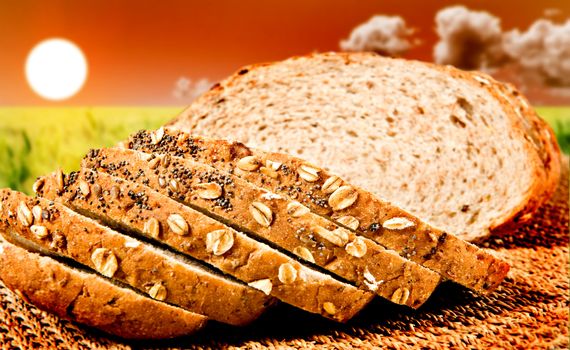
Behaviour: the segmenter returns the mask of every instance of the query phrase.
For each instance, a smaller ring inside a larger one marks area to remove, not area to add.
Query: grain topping
[[[172,214],[167,218],[167,223],[171,231],[179,235],[184,235],[188,234],[189,230],[189,228],[188,224],[183,217],[179,214]]]
[[[267,295],[270,295],[273,285],[270,279],[260,279],[262,280],[253,281],[247,284],[251,287],[257,289],[261,291]]]
[[[221,186],[217,183],[213,182],[208,182],[210,183],[203,183],[195,185],[194,188],[197,194],[200,198],[207,199],[216,199],[222,196],[223,190]]]
[[[304,180],[308,182],[314,182],[318,180],[319,178],[319,171],[321,170],[311,165],[305,164],[299,167],[297,171],[300,177]]]
[[[259,202],[253,202],[250,206],[249,210],[252,216],[256,222],[263,226],[268,227],[270,226],[273,220],[273,214],[270,208],[263,203]]]
[[[340,187],[333,192],[328,199],[328,203],[332,209],[336,211],[348,208],[355,203],[358,197],[358,193],[353,187],[344,185]]]
[[[409,227],[413,227],[415,225],[413,222],[406,218],[402,217],[395,217],[385,221],[382,225],[383,228],[393,230],[401,230]]]
[[[214,255],[219,256],[224,254],[231,249],[234,244],[234,237],[233,232],[225,229],[220,229],[208,233],[206,239],[206,245],[207,251],[212,252]]]
[[[155,283],[149,290],[148,293],[151,298],[161,301],[165,300],[167,296],[167,291],[165,287],[164,287],[162,283],[158,282],[159,283]]]
[[[92,254],[91,259],[94,265],[95,269],[103,275],[110,278],[113,277],[118,268],[118,263],[116,257],[113,252],[109,249],[103,248],[96,248]]]
[[[260,163],[255,156],[248,156],[241,158],[237,163],[237,167],[242,170],[247,171],[253,171],[257,170],[260,166],[261,165]]]
[[[289,263],[285,263],[279,266],[278,278],[282,283],[287,284],[294,283],[297,278],[297,271],[293,265]]]

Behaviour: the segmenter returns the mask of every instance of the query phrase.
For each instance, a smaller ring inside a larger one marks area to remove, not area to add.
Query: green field
[[[60,167],[65,171],[75,170],[84,154],[91,148],[110,146],[125,138],[131,133],[140,129],[155,129],[181,112],[182,107],[118,107],[70,108],[22,108],[0,108],[0,171],[0,188],[8,187],[29,193],[33,182],[37,176],[48,173]],[[539,114],[553,126],[561,146],[566,153],[570,153],[570,107],[546,107],[538,109]]]

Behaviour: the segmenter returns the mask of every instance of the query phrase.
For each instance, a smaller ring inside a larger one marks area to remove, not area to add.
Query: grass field
[[[29,193],[33,182],[37,176],[48,173],[60,166],[65,172],[77,169],[82,156],[91,148],[110,146],[125,138],[131,133],[140,129],[155,129],[181,112],[182,107],[112,107],[76,108],[0,108],[0,171],[0,188],[8,187]],[[561,146],[566,153],[570,153],[570,107],[546,107],[538,109],[539,114],[553,126]]]

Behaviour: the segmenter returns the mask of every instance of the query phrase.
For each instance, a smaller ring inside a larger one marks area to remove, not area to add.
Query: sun
[[[78,93],[86,81],[88,70],[87,61],[83,53],[79,47],[69,40],[58,38],[51,38],[43,41],[37,44],[30,52],[27,58],[25,68],[25,72],[28,83],[34,92],[45,99],[57,101],[68,99]]]

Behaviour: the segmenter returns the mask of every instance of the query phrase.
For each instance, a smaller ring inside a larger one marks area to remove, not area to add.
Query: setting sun
[[[44,99],[53,100],[65,100],[75,95],[82,87],[86,81],[88,69],[86,59],[80,48],[72,42],[64,39],[57,38],[43,41],[36,45],[30,52],[27,58],[25,69],[27,81],[33,91]]]

